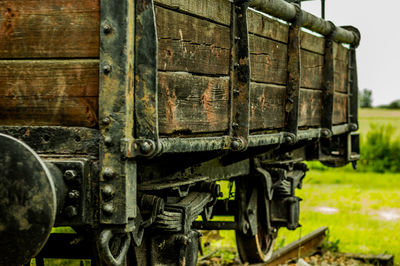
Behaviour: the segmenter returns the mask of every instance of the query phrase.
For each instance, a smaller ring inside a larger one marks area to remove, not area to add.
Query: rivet
[[[114,173],[113,169],[107,167],[107,168],[104,169],[103,173],[103,177],[107,179],[109,179],[113,178],[115,173]]]
[[[76,175],[77,177],[77,172],[74,170],[66,170],[64,173],[64,178],[67,182],[68,181],[75,179]]]
[[[111,66],[107,64],[103,66],[103,71],[105,75],[106,73],[106,75],[110,73],[111,71]]]
[[[114,212],[114,207],[111,203],[107,203],[105,204],[104,204],[102,209],[104,214],[108,216],[111,216]]]
[[[112,143],[112,138],[109,136],[105,136],[104,141],[107,146],[110,146]]]
[[[68,198],[71,199],[78,199],[80,198],[80,194],[79,191],[76,190],[72,190],[68,192]]]
[[[68,218],[72,218],[78,215],[78,211],[76,207],[71,205],[69,207],[68,205],[65,209],[65,214]]]
[[[105,119],[104,117],[102,121],[103,123],[103,124],[107,125],[111,123],[111,119],[109,117],[105,117]]]
[[[233,123],[232,124],[233,129],[234,128],[238,128],[239,126],[239,124],[235,122]]]
[[[115,193],[115,188],[114,190],[113,186],[109,185],[105,185],[102,189],[102,193],[104,197],[108,198],[112,198],[113,197]]]
[[[107,24],[108,25],[104,25],[103,30],[104,33],[107,34],[111,33],[112,29],[112,27],[111,26]]]
[[[293,139],[291,136],[287,136],[286,135],[285,140],[287,143],[291,143],[293,140]]]

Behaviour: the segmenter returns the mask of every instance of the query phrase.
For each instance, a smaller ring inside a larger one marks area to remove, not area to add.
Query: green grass
[[[331,241],[340,240],[339,247],[341,252],[354,252],[378,254],[383,253],[395,254],[396,263],[400,264],[400,234],[397,233],[400,228],[400,219],[388,220],[381,216],[381,212],[392,213],[400,215],[400,174],[352,173],[343,170],[321,171],[310,171],[304,183],[303,189],[297,194],[304,199],[301,209],[302,236],[321,226],[329,226]],[[297,238],[300,233],[294,232],[282,231],[279,237],[283,239],[288,243]],[[318,207],[328,207],[337,209],[338,213],[330,214],[325,214],[318,210]]]
[[[371,254],[379,254],[383,253],[394,254],[396,263],[400,264],[400,219],[386,220],[379,213],[392,211],[400,216],[400,174],[362,173],[340,169],[334,169],[330,171],[311,170],[307,173],[302,190],[298,190],[297,195],[304,199],[301,203],[301,214],[300,221],[302,227],[294,231],[281,229],[276,244],[278,248],[283,246],[305,235],[322,226],[328,226],[330,231],[329,241],[337,244],[341,252],[347,252]],[[217,254],[230,260],[236,256],[234,232],[230,231],[212,232],[214,241],[206,249],[206,253],[217,250]],[[319,211],[319,207],[327,207],[337,209],[337,213],[327,214]]]
[[[378,127],[383,126],[390,124],[395,128],[395,137],[400,136],[400,110],[379,109],[375,108],[374,109],[370,108],[364,108],[359,110],[359,130],[362,136],[365,136],[367,132],[371,129],[371,124],[377,125]]]

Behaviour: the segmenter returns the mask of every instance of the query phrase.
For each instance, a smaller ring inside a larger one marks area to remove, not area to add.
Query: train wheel
[[[264,193],[259,193],[259,189],[254,187],[254,185],[247,182],[237,180],[240,182],[236,182],[236,198],[238,205],[237,221],[239,222],[239,218],[248,215],[250,209],[253,216],[256,215],[256,225],[252,225],[257,228],[257,232],[254,236],[249,232],[244,233],[243,230],[236,230],[236,238],[237,246],[240,258],[243,263],[247,262],[250,263],[259,263],[268,261],[272,254],[276,236],[277,234],[277,230],[271,227],[268,214],[269,210],[268,201],[265,202]],[[245,231],[250,231],[246,229]]]
[[[271,257],[275,241],[276,235],[268,234],[264,225],[260,223],[258,225],[258,233],[254,236],[250,236],[245,234],[238,230],[236,232],[236,238],[237,246],[240,258],[242,262],[257,263],[261,262],[265,262]]]

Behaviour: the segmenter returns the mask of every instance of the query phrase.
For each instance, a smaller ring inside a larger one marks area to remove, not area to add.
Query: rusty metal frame
[[[322,98],[323,108],[322,114],[321,125],[326,131],[326,135],[331,135],[331,132],[333,124],[332,118],[333,118],[334,90],[334,40],[336,32],[334,24],[331,21],[332,27],[332,31],[326,36],[325,41],[324,67],[323,70],[323,83],[322,90],[323,94]]]
[[[289,30],[288,57],[288,74],[287,78],[285,110],[286,114],[285,120],[285,125],[286,131],[297,135],[299,114],[299,99],[300,91],[301,69],[301,35],[302,13],[300,7],[296,5],[296,16],[291,23]]]
[[[232,138],[231,146],[231,150],[236,151],[243,151],[247,149],[250,123],[250,60],[249,41],[247,23],[247,11],[249,4],[249,0],[235,0],[233,4],[231,20],[231,50],[230,85],[230,108],[231,112],[230,117],[229,133]]]
[[[124,141],[133,139],[134,119],[134,53],[135,41],[134,37],[135,15],[135,1],[129,0],[117,1],[101,0],[100,35],[99,111],[100,127],[101,136],[100,150],[99,215],[100,224],[106,224],[126,226],[130,218],[136,217],[136,162],[132,160],[122,160],[121,145]]]

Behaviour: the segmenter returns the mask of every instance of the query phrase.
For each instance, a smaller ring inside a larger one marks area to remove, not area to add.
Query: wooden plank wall
[[[0,124],[58,125],[96,127],[97,116],[99,37],[99,0],[5,0],[0,2],[0,56]],[[180,132],[189,133],[223,132],[228,129],[229,105],[230,24],[231,4],[225,0],[155,0],[155,7],[159,44],[159,107],[160,133],[164,135]],[[251,130],[279,129],[283,127],[285,87],[287,72],[287,51],[288,25],[249,10],[248,17],[250,35],[251,63]],[[302,72],[299,122],[301,127],[319,126],[321,118],[322,79],[324,46],[324,39],[302,32]],[[347,49],[340,45],[335,45],[335,101],[334,124],[346,122],[347,109]]]
[[[78,126],[93,127],[97,125],[98,102],[98,68],[99,46],[99,0],[1,0],[0,5],[0,125],[41,125]]]

